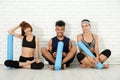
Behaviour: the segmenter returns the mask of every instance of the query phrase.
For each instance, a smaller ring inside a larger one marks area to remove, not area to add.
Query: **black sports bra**
[[[22,43],[22,47],[26,47],[35,49],[36,48],[35,37],[34,35],[32,41],[28,41],[26,40],[26,36],[24,36],[23,39]]]

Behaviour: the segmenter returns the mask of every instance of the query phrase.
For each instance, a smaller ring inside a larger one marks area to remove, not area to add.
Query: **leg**
[[[100,61],[100,62],[104,63],[110,56],[111,55],[111,51],[107,49],[105,50],[100,54],[100,59],[99,57]]]
[[[107,49],[105,50],[101,53],[99,58],[101,63],[103,63],[110,57],[111,53],[111,51]],[[105,69],[109,68],[109,65],[107,64],[103,64],[103,65]]]
[[[4,65],[8,67],[19,68],[19,61],[7,60],[4,62]]]
[[[55,59],[53,57],[47,49],[43,47],[41,50],[42,54],[42,55],[48,62],[50,66],[50,70],[53,70],[54,68]]]
[[[29,61],[23,62],[19,62],[19,66],[22,67],[32,64],[34,61],[35,63],[34,59],[33,61]]]
[[[54,70],[54,65],[50,65],[50,70]]]
[[[96,66],[90,62],[88,58],[86,57],[80,62],[82,63],[81,66],[83,68],[95,68]]]
[[[74,57],[77,51],[76,47],[73,47],[64,59],[63,58],[62,64],[64,64]]]
[[[43,57],[45,57],[45,58],[53,63],[55,63],[55,59],[53,57],[48,51],[47,49],[43,47],[41,50]]]
[[[37,63],[35,62],[31,64],[31,69],[42,69],[44,66],[45,65],[41,62]]]
[[[96,66],[92,64],[86,56],[82,53],[78,53],[77,56],[78,61],[80,62],[80,66],[83,68],[91,68]]]
[[[28,65],[22,66],[22,68],[31,69],[31,65],[30,64]]]
[[[10,60],[6,60],[4,63],[5,65],[9,67],[18,68],[26,66],[31,64],[32,63],[34,62],[32,61],[27,62],[29,61],[26,62],[22,62]]]
[[[44,66],[45,65],[41,62],[38,63],[34,62],[23,66],[22,67],[22,68],[31,69],[42,69]]]
[[[69,67],[70,65],[73,61],[75,57],[74,55],[74,57],[66,62],[64,66],[63,64],[63,67]]]

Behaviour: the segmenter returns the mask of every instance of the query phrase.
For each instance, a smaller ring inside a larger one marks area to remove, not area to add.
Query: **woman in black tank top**
[[[42,69],[44,65],[41,61],[40,59],[39,52],[39,39],[32,34],[32,28],[30,24],[24,21],[19,25],[20,26],[14,27],[8,31],[8,32],[16,37],[17,37],[21,39],[22,39],[22,51],[21,55],[19,59],[19,61],[6,60],[5,63],[6,66],[17,68],[27,68],[31,69],[29,68],[34,69]],[[19,34],[15,33],[15,30],[19,29],[20,27],[21,29],[21,34]],[[34,60],[34,56],[35,54],[35,58]],[[35,52],[36,54],[33,53]]]
[[[96,58],[93,58],[89,56],[88,56],[85,54],[84,53],[80,48],[80,52],[77,54],[77,58],[80,63],[80,66],[83,67],[87,68],[92,67],[96,67],[95,63],[96,64],[99,60],[101,63],[104,63],[108,58],[111,54],[111,51],[107,49],[105,50],[100,54],[99,53],[98,42],[98,38],[96,34],[92,34],[90,30],[91,26],[90,21],[86,19],[85,19],[81,21],[81,24],[83,33],[78,35],[77,38],[77,42],[81,42],[79,41],[83,42],[84,45],[92,52],[95,57]],[[104,65],[104,68],[108,68],[108,65]]]

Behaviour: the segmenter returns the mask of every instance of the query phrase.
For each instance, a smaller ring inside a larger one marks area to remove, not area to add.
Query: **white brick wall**
[[[120,49],[120,36],[119,38],[120,32],[120,1],[118,0],[1,0],[0,3],[0,64],[1,62],[2,64],[6,57],[6,48],[7,42],[6,44],[7,38],[7,31],[12,27],[19,24],[23,20],[28,22],[33,26],[34,34],[38,36],[40,39],[40,47],[44,46],[43,45],[47,46],[47,41],[52,37],[55,35],[54,26],[55,22],[58,20],[63,20],[67,23],[66,30],[65,34],[69,37],[74,41],[76,41],[76,38],[77,34],[81,33],[80,21],[85,18],[89,19],[92,23],[92,31],[93,33],[97,33],[99,36],[99,43],[100,49],[101,51],[106,48],[107,48],[111,49],[112,53],[112,55],[110,61],[111,63],[112,61],[112,59],[119,59],[120,57],[120,53],[119,55]],[[14,38],[14,57],[16,60],[19,56],[21,52],[20,47],[21,49],[21,40]],[[16,47],[17,45],[17,49]]]

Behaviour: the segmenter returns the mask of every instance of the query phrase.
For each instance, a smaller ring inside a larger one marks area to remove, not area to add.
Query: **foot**
[[[35,60],[31,60],[33,61],[25,61],[29,64],[31,64],[35,62]]]
[[[86,66],[88,65],[81,64],[80,67],[83,68],[93,68],[90,66]]]
[[[109,67],[109,65],[107,64],[102,65],[104,66],[103,69],[108,69]]]
[[[63,64],[62,67],[65,71],[66,68],[66,64]]]
[[[50,65],[50,70],[54,70],[54,65]]]

